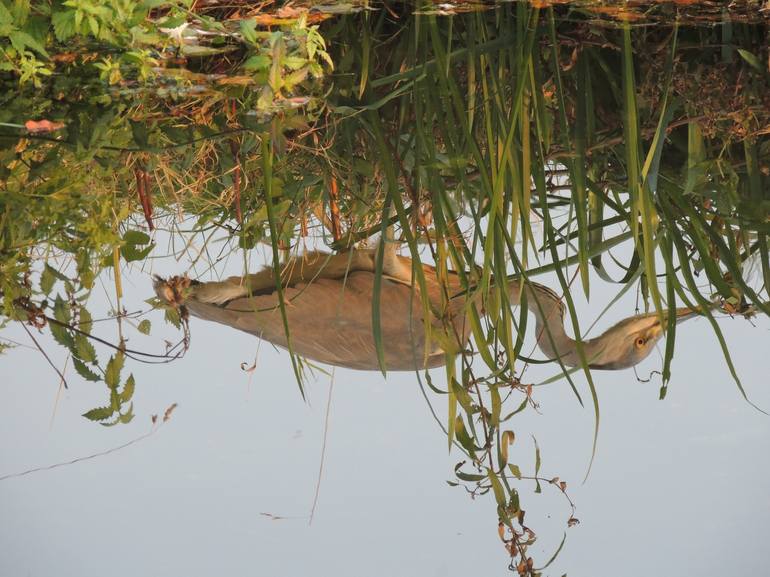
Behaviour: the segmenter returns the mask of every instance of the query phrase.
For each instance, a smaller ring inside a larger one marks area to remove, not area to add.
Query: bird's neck
[[[558,300],[550,298],[543,298],[543,294],[537,289],[529,288],[527,298],[527,306],[536,318],[536,337],[539,348],[546,357],[555,361],[559,359],[564,366],[575,366],[578,362],[576,351],[576,343],[566,332],[564,326],[564,311],[562,303]]]
[[[542,352],[547,358],[556,362],[560,361],[564,366],[573,367],[581,364],[576,341],[567,334],[564,325],[565,307],[560,298],[553,290],[537,283],[530,281],[524,284],[517,282],[511,283],[511,296],[512,304],[522,304],[524,291],[526,291],[526,307],[536,318],[536,338],[538,346]],[[583,342],[583,348],[587,362],[590,364],[599,353],[596,340],[592,339]]]

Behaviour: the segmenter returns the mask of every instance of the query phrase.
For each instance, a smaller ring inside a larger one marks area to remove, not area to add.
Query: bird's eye
[[[646,339],[642,337],[638,337],[635,342],[635,343],[637,347],[641,347],[645,345],[647,341],[646,340]]]

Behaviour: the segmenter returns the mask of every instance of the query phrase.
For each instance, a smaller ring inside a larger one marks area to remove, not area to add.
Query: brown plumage
[[[374,336],[372,311],[375,277],[374,250],[360,250],[336,255],[313,253],[290,261],[282,274],[283,293],[293,351],[300,356],[331,365],[366,370],[380,370]],[[386,370],[411,370],[441,366],[446,362],[445,352],[459,353],[469,341],[470,327],[467,318],[468,306],[480,307],[480,297],[467,298],[455,273],[449,273],[445,288],[439,283],[434,267],[422,264],[430,310],[427,324],[423,320],[423,306],[421,296],[411,280],[412,260],[398,255],[391,249],[385,253],[380,299],[382,345]],[[272,268],[245,277],[233,277],[221,282],[200,283],[181,277],[156,280],[155,289],[161,299],[172,306],[184,306],[194,316],[229,326],[255,335],[276,345],[287,348],[287,342]],[[599,337],[582,342],[588,366],[601,369],[620,369],[635,365],[647,356],[663,333],[658,315],[646,314],[624,319]],[[540,284],[513,279],[508,281],[511,305],[518,305],[525,290],[528,309],[536,317],[536,337],[539,348],[551,359],[560,359],[565,366],[581,365],[576,342],[566,334],[564,327],[564,306],[553,291]],[[677,309],[678,320],[691,317],[696,312],[690,309]]]

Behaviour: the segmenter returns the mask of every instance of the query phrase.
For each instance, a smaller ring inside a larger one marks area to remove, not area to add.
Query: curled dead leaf
[[[35,120],[27,120],[24,125],[27,131],[32,134],[35,134],[51,132],[64,128],[65,124],[60,122],[54,122],[47,120],[33,121]]]
[[[173,403],[165,410],[163,418],[163,422],[165,422],[169,420],[171,416],[171,415],[176,408],[177,407],[177,403]]]

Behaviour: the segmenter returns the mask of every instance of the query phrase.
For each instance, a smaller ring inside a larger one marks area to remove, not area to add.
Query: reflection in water
[[[104,404],[84,415],[103,424],[128,424],[133,417],[134,377],[123,374],[138,353],[125,342],[151,332],[150,321],[123,309],[122,273],[129,262],[151,266],[160,252],[154,230],[166,228],[183,247],[170,250],[193,269],[215,270],[225,255],[267,244],[273,251],[273,269],[227,282],[199,283],[176,277],[156,287],[164,303],[258,335],[308,358],[353,368],[398,370],[446,365],[445,389],[429,384],[447,400],[446,438],[463,456],[454,473],[468,491],[493,495],[502,538],[520,574],[537,573],[526,549],[535,541],[518,494],[522,471],[508,459],[516,414],[535,404],[532,383],[521,383],[528,360],[521,352],[524,334],[533,335],[544,355],[566,367],[583,367],[595,414],[594,440],[598,437],[599,401],[589,368],[627,368],[644,359],[666,330],[660,397],[666,397],[678,321],[696,313],[707,316],[734,377],[730,351],[713,313],[770,314],[770,192],[770,78],[767,73],[767,23],[755,3],[706,4],[701,12],[711,25],[700,28],[697,6],[642,2],[618,8],[612,3],[517,2],[460,15],[470,4],[399,14],[391,7],[351,14],[352,4],[320,10],[288,6],[267,15],[247,3],[137,3],[117,9],[108,0],[98,14],[67,3],[32,15],[25,2],[1,15],[3,106],[0,110],[0,288],[3,322],[19,321],[36,345],[33,330],[49,331],[82,380],[103,383]],[[621,294],[634,289],[650,314],[627,318],[596,339],[577,345],[563,327],[568,314],[579,342],[580,326],[570,289],[575,278],[587,296],[598,279]],[[382,275],[376,254],[357,245],[390,225],[397,225],[412,259],[396,256],[392,243],[383,252]],[[89,295],[107,279],[114,310],[92,314]],[[560,294],[527,279],[545,267],[556,274]],[[297,259],[304,244],[325,245],[336,254]],[[210,252],[215,234],[225,236],[221,254]],[[429,249],[434,268],[418,261],[422,247]],[[282,250],[287,275],[275,282]],[[539,454],[531,479],[541,483]],[[102,57],[74,46],[99,46]],[[528,312],[536,318],[534,331],[527,329]],[[578,385],[563,371],[579,400]],[[179,321],[172,307],[165,318]]]
[[[156,281],[156,292],[163,301],[175,307],[180,306],[196,316],[251,333],[309,359],[337,366],[366,370],[412,370],[441,366],[465,348],[472,333],[472,318],[481,307],[481,293],[469,284],[468,275],[448,272],[442,280],[434,267],[422,264],[420,279],[412,278],[412,260],[396,255],[386,247],[381,280],[377,279],[374,251],[356,250],[349,254],[327,255],[316,253],[289,262],[281,279],[282,293],[278,292],[272,268],[246,277],[234,277],[222,282],[192,282],[184,277]],[[554,291],[533,281],[506,279],[510,306],[524,301],[535,317],[538,346],[550,359],[569,367],[584,365],[596,369],[623,369],[636,365],[647,357],[663,334],[665,317],[653,312],[624,319],[601,335],[582,343],[583,362],[576,342],[566,334],[564,326],[565,305]],[[696,309],[680,308],[675,313],[677,323],[698,313]],[[424,308],[420,294],[426,294]]]

